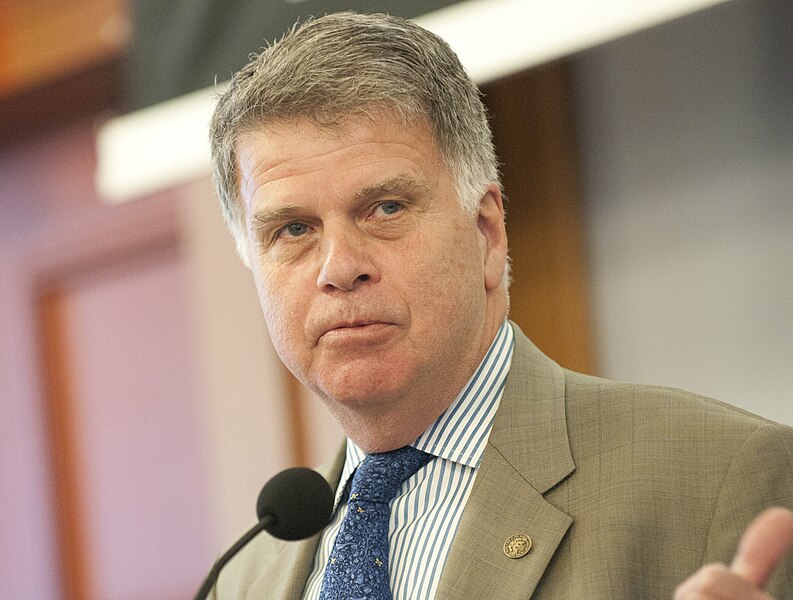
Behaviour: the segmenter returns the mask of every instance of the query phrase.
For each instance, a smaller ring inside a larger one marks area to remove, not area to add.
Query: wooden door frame
[[[578,157],[575,150],[576,135],[573,123],[569,61],[556,61],[483,86],[485,102],[489,110],[496,149],[502,164],[502,180],[508,200],[505,204],[513,278],[511,289],[511,317],[544,352],[563,366],[586,373],[595,373],[597,364],[590,312],[590,280],[581,196]]]
[[[36,455],[42,456],[40,470],[47,475],[51,493],[45,501],[48,506],[39,508],[47,513],[55,532],[52,542],[58,564],[58,577],[61,596],[64,600],[93,600],[97,598],[93,583],[95,576],[89,563],[85,535],[87,518],[81,491],[81,466],[75,454],[76,446],[73,409],[68,323],[64,318],[62,301],[65,289],[77,278],[117,263],[124,263],[166,248],[177,248],[180,243],[178,203],[172,194],[165,194],[116,207],[100,207],[84,220],[71,222],[65,227],[53,227],[36,239],[27,241],[8,268],[11,287],[4,292],[10,296],[13,315],[7,311],[6,318],[14,321],[16,335],[9,343],[19,348],[13,365],[18,372],[38,375],[18,377],[11,397],[21,401],[38,402],[36,429],[46,432]]]

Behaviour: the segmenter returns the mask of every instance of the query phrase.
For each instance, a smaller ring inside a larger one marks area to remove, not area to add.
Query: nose
[[[324,291],[338,290],[351,291],[364,282],[375,282],[379,280],[379,273],[367,255],[364,241],[350,231],[331,233],[326,231],[320,247],[321,257],[321,265],[317,280],[317,287]]]

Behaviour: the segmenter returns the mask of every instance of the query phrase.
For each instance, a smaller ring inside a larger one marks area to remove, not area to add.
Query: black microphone
[[[330,522],[334,500],[334,494],[326,480],[317,472],[307,468],[295,467],[280,472],[267,482],[262,489],[257,500],[256,510],[259,522],[245,534],[224,554],[215,563],[197,594],[194,600],[205,600],[217,580],[220,571],[226,563],[263,530],[280,539],[293,541],[310,537],[324,528]]]

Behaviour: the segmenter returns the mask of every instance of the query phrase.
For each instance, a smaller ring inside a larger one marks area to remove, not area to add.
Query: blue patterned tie
[[[389,548],[388,539],[390,503],[397,494],[403,482],[429,461],[432,456],[414,448],[407,446],[390,452],[369,454],[357,469],[352,481],[348,503],[348,510],[343,520],[326,568],[320,594],[320,600],[393,600],[389,582]]]

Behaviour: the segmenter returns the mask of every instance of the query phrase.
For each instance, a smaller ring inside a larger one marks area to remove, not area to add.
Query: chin
[[[359,385],[337,386],[324,386],[319,388],[319,393],[330,402],[351,409],[364,410],[387,406],[392,403],[403,395],[400,390],[381,385],[374,385],[370,382],[366,382]]]
[[[391,367],[384,372],[379,369],[372,369],[370,365],[365,368],[361,365],[349,365],[344,368],[333,370],[323,377],[316,379],[316,391],[330,403],[339,405],[351,409],[365,409],[386,406],[405,396],[409,388],[404,377],[395,378],[394,375],[401,372],[397,366]]]
[[[366,409],[387,406],[405,395],[404,386],[392,381],[387,381],[379,378],[375,375],[368,377],[362,377],[360,372],[350,377],[334,377],[329,381],[318,381],[318,393],[330,403],[345,407],[349,409]]]

